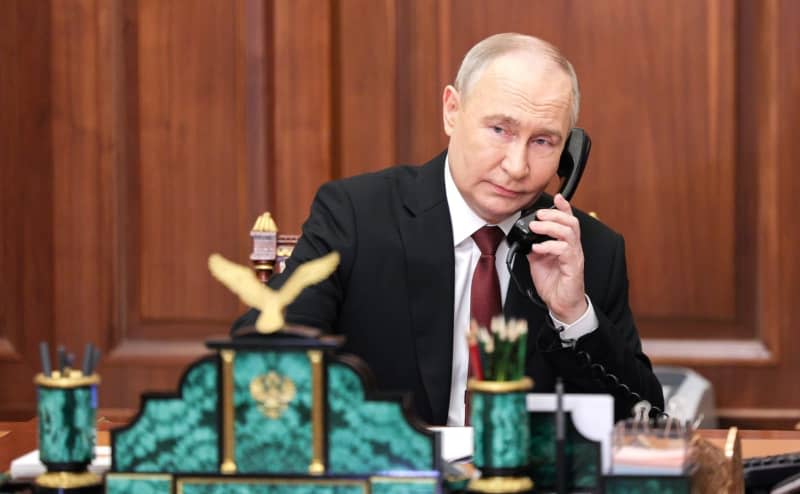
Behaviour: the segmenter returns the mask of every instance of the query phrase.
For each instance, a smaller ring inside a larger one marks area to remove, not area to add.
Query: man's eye
[[[549,145],[550,143],[551,142],[544,138],[538,138],[533,140],[533,143],[537,145]]]
[[[502,127],[498,126],[492,126],[491,128],[494,133],[499,135],[504,133],[504,129]]]

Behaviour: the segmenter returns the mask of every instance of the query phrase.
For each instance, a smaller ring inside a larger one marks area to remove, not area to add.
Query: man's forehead
[[[510,63],[518,60],[504,57],[494,62],[478,79],[470,90],[463,103],[482,118],[490,117],[504,120],[507,124],[522,125],[532,120],[549,120],[553,128],[561,127],[563,118],[568,120],[572,97],[571,84],[568,75],[558,68]]]

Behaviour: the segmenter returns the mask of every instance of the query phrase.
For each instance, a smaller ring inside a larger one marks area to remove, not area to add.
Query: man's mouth
[[[521,193],[504,187],[496,184],[492,184],[494,189],[497,194],[506,197],[513,198],[519,196]]]

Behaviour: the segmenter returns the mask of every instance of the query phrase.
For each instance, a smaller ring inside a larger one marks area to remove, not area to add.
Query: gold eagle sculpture
[[[261,333],[272,333],[281,329],[285,325],[284,312],[285,307],[297,298],[304,288],[320,282],[330,276],[339,264],[340,258],[339,253],[334,251],[326,255],[299,265],[279,290],[275,290],[262,283],[250,268],[230,261],[219,254],[215,253],[209,257],[208,266],[213,276],[238,296],[243,303],[261,311],[255,325],[257,331]]]

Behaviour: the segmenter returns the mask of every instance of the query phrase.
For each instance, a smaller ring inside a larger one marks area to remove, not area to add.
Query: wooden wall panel
[[[115,269],[114,249],[116,237],[114,207],[116,196],[114,178],[119,136],[115,121],[119,113],[112,88],[117,57],[112,39],[118,3],[87,0],[74,1],[51,5],[53,45],[51,69],[52,85],[54,248],[54,303],[56,340],[75,351],[102,334],[101,330],[110,327],[116,303],[114,277]]]
[[[137,170],[138,180],[131,214],[138,214],[139,225],[137,283],[140,324],[130,328],[130,336],[148,337],[163,336],[159,323],[173,321],[202,321],[223,326],[238,303],[221,286],[210,283],[206,264],[209,252],[216,251],[233,258],[245,250],[240,246],[249,239],[239,228],[239,197],[246,195],[246,189],[240,188],[237,155],[237,113],[234,97],[237,93],[235,12],[234,3],[210,1],[168,2],[138,1],[137,36],[138,79],[131,82],[138,98],[138,127],[129,131],[138,133],[139,163],[129,163]],[[194,328],[186,328],[186,337]]]
[[[50,85],[49,68],[50,46],[48,40],[50,25],[49,9],[45,3],[12,0],[0,4],[0,413],[13,416],[32,407],[34,399],[33,375],[40,369],[37,344],[52,337],[53,312],[52,235],[52,171],[50,137]]]
[[[121,338],[122,319],[121,312],[126,305],[122,254],[132,252],[124,235],[127,225],[120,222],[122,202],[126,197],[121,186],[126,159],[124,127],[125,114],[123,75],[124,60],[121,49],[122,15],[121,2],[74,0],[50,4],[52,20],[52,58],[50,63],[52,104],[52,127],[54,192],[53,197],[54,219],[51,225],[54,237],[54,292],[55,332],[51,344],[62,344],[79,356],[86,342],[94,342],[104,352],[99,371],[105,376],[114,363],[111,354]],[[110,372],[105,379],[109,389],[124,382]],[[100,394],[102,406],[108,402],[103,389]]]
[[[274,144],[270,165],[273,199],[270,205],[275,214],[278,227],[285,232],[299,232],[303,220],[307,217],[311,202],[318,186],[334,177],[332,150],[334,144],[332,134],[333,90],[332,73],[333,69],[332,8],[330,1],[307,0],[271,2],[272,35],[269,42],[273,48],[268,77],[272,80],[271,108],[267,109],[271,121],[270,138]]]
[[[699,363],[700,371],[714,382],[723,413],[734,422],[746,420],[755,425],[773,422],[792,424],[800,422],[800,361],[796,354],[800,344],[800,334],[796,329],[796,322],[800,317],[800,267],[795,253],[800,242],[800,231],[797,227],[794,203],[800,176],[792,157],[800,154],[800,143],[796,138],[800,117],[793,109],[800,108],[800,47],[796,34],[796,26],[800,16],[800,6],[796,2],[768,1],[764,2],[741,2],[738,13],[742,26],[741,37],[751,42],[742,45],[739,61],[739,72],[742,85],[737,94],[740,102],[739,137],[743,152],[739,175],[747,187],[740,197],[738,212],[755,226],[753,235],[739,241],[755,251],[759,269],[753,279],[758,288],[760,318],[757,322],[758,335],[768,346],[773,355],[772,365],[759,368],[732,365],[708,366]]]
[[[396,9],[397,37],[397,69],[395,99],[395,133],[394,137],[395,159],[397,163],[424,163],[447,147],[447,140],[443,130],[441,101],[444,87],[455,79],[455,69],[445,56],[449,42],[443,36],[450,21],[446,3],[433,0],[399,1]]]
[[[393,0],[368,1],[344,0],[337,3],[335,31],[336,41],[336,69],[335,82],[337,109],[335,124],[338,173],[346,177],[362,172],[383,168],[395,163],[396,116],[398,112],[395,97],[400,68],[397,63],[397,2]]]
[[[693,365],[712,380],[727,417],[745,417],[756,407],[770,408],[763,416],[800,417],[800,395],[774,391],[791,389],[799,369],[788,350],[800,344],[794,330],[800,271],[792,256],[800,231],[793,224],[793,186],[799,179],[790,159],[800,151],[792,133],[800,124],[789,109],[800,107],[800,45],[791,31],[800,20],[800,8],[790,0],[742,1],[731,0],[490,1],[476,0],[239,0],[233,1],[67,0],[49,3],[12,1],[0,4],[0,56],[16,70],[0,72],[0,147],[4,161],[0,174],[0,267],[9,283],[0,288],[0,387],[11,371],[33,373],[37,340],[99,343],[104,348],[102,405],[134,407],[143,389],[172,389],[185,365],[205,351],[202,342],[210,335],[223,334],[242,306],[206,274],[205,257],[214,250],[244,262],[250,250],[248,232],[257,213],[269,208],[283,232],[298,232],[317,187],[324,181],[404,162],[424,162],[447,146],[441,123],[441,92],[454,77],[462,56],[475,41],[498,31],[533,33],[558,45],[575,65],[583,86],[582,124],[595,139],[590,165],[575,201],[626,236],[633,302],[647,349],[657,362]],[[27,387],[14,406],[31,406],[32,388]]]
[[[125,58],[126,160],[120,173],[124,199],[119,208],[120,218],[131,226],[123,234],[130,249],[120,256],[125,272],[120,276],[124,305],[105,372],[111,380],[127,384],[103,395],[105,406],[134,407],[142,390],[173,389],[186,365],[206,351],[202,343],[210,337],[224,337],[234,317],[244,310],[235,297],[209,276],[206,259],[211,252],[219,252],[232,259],[245,262],[251,247],[248,233],[257,214],[265,210],[270,199],[267,140],[267,64],[268,54],[265,1],[245,0],[230,3],[208,2],[162,2],[142,1],[125,3],[123,50]]]

